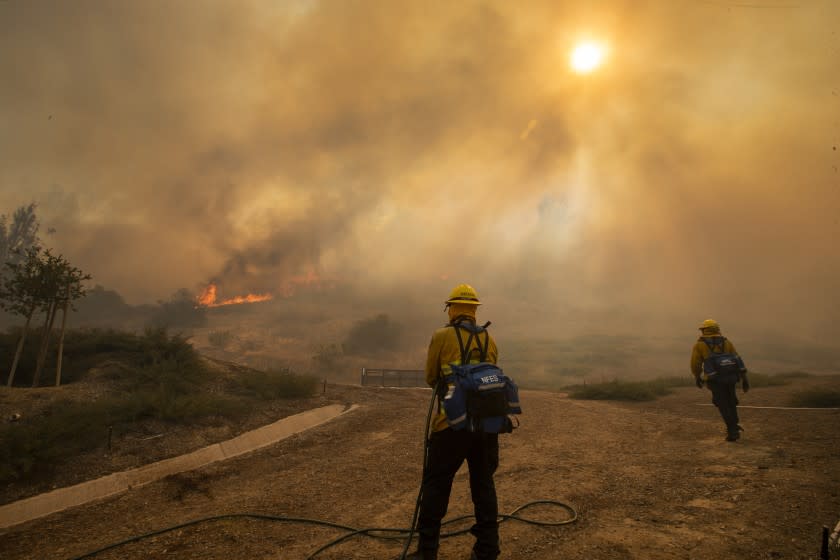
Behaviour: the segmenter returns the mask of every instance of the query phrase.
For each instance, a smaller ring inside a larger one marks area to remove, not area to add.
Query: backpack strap
[[[489,346],[489,332],[485,329],[490,324],[489,320],[484,326],[478,326],[468,322],[459,322],[461,321],[452,324],[455,331],[459,346],[461,357],[461,363],[465,365],[469,363],[469,358],[473,350],[469,350],[473,340],[475,337],[479,353],[479,362],[485,362]],[[462,329],[466,330],[470,333],[465,344],[459,330]],[[478,335],[482,332],[485,332],[484,344],[482,348],[481,338]]]
[[[485,329],[482,331],[485,333],[484,342],[484,346],[482,349],[480,339],[477,340],[478,342],[480,354],[480,361],[485,363],[489,345],[489,332]]]
[[[722,336],[716,336],[718,337],[703,338],[704,343],[707,345],[711,353],[716,354],[720,354],[725,353],[725,346],[726,338]],[[716,351],[714,347],[719,347],[721,351]]]
[[[473,334],[471,331],[465,346],[462,337],[460,333],[460,329],[464,328],[461,323],[456,323],[452,325],[455,330],[456,335],[459,346],[461,359],[461,364],[463,365],[468,363],[467,354],[466,350],[472,342]]]

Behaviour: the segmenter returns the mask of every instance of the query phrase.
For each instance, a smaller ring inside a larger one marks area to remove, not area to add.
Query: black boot
[[[437,549],[418,549],[413,552],[409,554],[405,557],[405,560],[437,560],[438,556]]]
[[[727,432],[726,441],[733,442],[737,441],[740,437],[740,431],[737,425],[733,427],[727,427]]]
[[[470,560],[480,560],[478,555],[476,553],[474,549],[472,552],[471,550]],[[496,558],[496,556],[493,556],[493,558]]]

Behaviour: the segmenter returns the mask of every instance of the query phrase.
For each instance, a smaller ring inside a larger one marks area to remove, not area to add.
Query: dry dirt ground
[[[496,482],[502,514],[533,500],[560,500],[573,505],[580,514],[577,523],[547,529],[510,520],[501,525],[502,559],[817,559],[822,525],[834,526],[840,517],[840,411],[802,411],[741,408],[743,440],[727,444],[715,409],[708,407],[709,392],[687,387],[655,402],[630,404],[572,400],[558,393],[522,391],[522,427],[503,438]],[[333,421],[259,451],[4,530],[0,530],[0,558],[71,559],[114,542],[199,518],[235,513],[251,513],[325,520],[354,527],[404,527],[409,524],[421,474],[423,424],[431,392],[420,389],[383,389],[328,385],[324,395],[277,407],[276,415],[329,402],[357,403],[362,407]],[[95,555],[97,559],[199,558],[204,559],[302,559],[342,533],[330,528],[252,519],[229,519],[202,523],[135,542]],[[400,543],[355,537],[316,556],[320,559],[390,559],[400,555]],[[174,434],[157,437],[158,453],[184,451],[242,431],[241,427],[215,428],[213,433]],[[755,389],[740,400],[742,405],[764,406],[783,405],[794,386]],[[465,467],[456,477],[448,518],[471,512]],[[441,560],[468,559],[473,537],[465,535],[442,540]],[[526,512],[528,517],[552,521],[563,518],[560,511],[541,505]],[[803,384],[839,384],[835,379],[804,379]],[[78,464],[89,476],[94,462],[90,457]],[[254,423],[275,420],[262,410]],[[66,472],[60,484],[74,478]]]

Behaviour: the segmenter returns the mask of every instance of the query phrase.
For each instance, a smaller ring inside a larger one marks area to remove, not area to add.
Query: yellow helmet
[[[705,319],[699,328],[701,330],[707,330],[705,329],[716,331],[720,331],[720,326],[718,322],[712,319]]]
[[[478,297],[477,293],[473,287],[467,284],[460,284],[453,289],[445,303],[448,305],[456,303],[476,305],[480,305],[480,301]]]

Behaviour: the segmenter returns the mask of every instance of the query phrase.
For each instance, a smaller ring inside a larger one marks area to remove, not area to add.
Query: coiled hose
[[[353,537],[362,536],[387,540],[406,540],[400,558],[405,558],[414,533],[422,497],[422,481],[421,481],[410,528],[367,528],[359,529],[322,520],[251,513],[235,513],[201,518],[132,537],[103,547],[72,558],[71,560],[81,560],[93,557],[105,551],[183,528],[207,522],[235,519],[253,519],[280,522],[324,526],[346,531],[345,534],[325,544],[307,556],[306,560],[311,560],[324,551]],[[537,500],[529,502],[515,509],[510,514],[499,514],[499,523],[512,520],[532,525],[550,527],[569,524],[577,521],[577,511],[569,505],[555,500]],[[549,505],[561,508],[569,514],[569,518],[558,522],[541,521],[520,517],[519,513],[534,505]],[[432,413],[441,380],[439,380],[433,391],[426,417],[426,425],[424,433],[424,450],[423,473],[427,470],[429,458],[429,435]],[[469,528],[441,533],[440,538],[454,537],[469,532]],[[474,517],[470,515],[464,515],[443,522],[440,526],[444,527]]]

